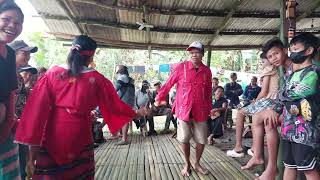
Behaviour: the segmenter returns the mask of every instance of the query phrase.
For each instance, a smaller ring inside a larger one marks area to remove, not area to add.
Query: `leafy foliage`
[[[115,75],[114,74],[116,66],[121,64],[128,66],[138,65],[139,66],[146,66],[146,74],[143,75],[139,74],[130,74],[137,82],[141,82],[144,78],[151,82],[164,81],[168,78],[168,73],[159,73],[158,66],[156,65],[177,63],[189,58],[188,52],[184,51],[168,51],[152,50],[151,58],[149,60],[149,55],[147,50],[114,49],[105,49],[98,48],[94,60],[96,65],[96,69],[108,78],[113,80]],[[30,42],[30,44],[35,45],[39,48],[38,52],[34,54],[34,59],[38,67],[45,67],[47,68],[53,65],[61,64],[65,64],[66,59],[69,51],[69,47],[64,45],[65,42],[55,40],[53,37],[46,36],[42,33],[32,33],[27,36],[26,41]],[[222,68],[228,70],[247,72],[256,72],[258,67],[257,55],[259,51],[255,50],[247,50],[245,51],[236,50],[232,51],[212,51],[211,62],[210,67]],[[206,65],[207,52],[203,58]]]

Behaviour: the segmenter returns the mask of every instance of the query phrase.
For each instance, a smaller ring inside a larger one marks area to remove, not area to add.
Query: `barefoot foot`
[[[258,165],[262,165],[264,162],[264,160],[255,158],[256,157],[252,157],[245,166],[242,166],[241,169],[244,170],[250,169]]]
[[[181,174],[185,177],[189,177],[191,174],[191,170],[190,165],[185,165],[183,169],[181,170]]]
[[[208,169],[207,169],[199,164],[195,164],[194,167],[194,169],[195,171],[200,173],[204,175],[208,175],[209,173]]]
[[[270,170],[266,169],[261,175],[262,176],[260,176],[254,180],[275,180],[277,175],[278,174],[277,169],[274,169]]]

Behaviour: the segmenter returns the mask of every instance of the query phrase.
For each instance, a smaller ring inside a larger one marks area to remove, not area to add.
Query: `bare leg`
[[[262,174],[259,179],[268,179],[272,180],[276,178],[277,172],[277,162],[278,152],[279,138],[278,133],[276,128],[272,127],[269,125],[271,123],[268,123],[268,125],[265,126],[265,128],[267,139],[268,158],[268,162],[267,166],[265,170]],[[290,171],[291,171],[291,169],[287,170]]]
[[[126,142],[128,141],[128,128],[129,124],[126,124],[126,125],[122,127],[122,136],[123,134],[122,139],[122,140]]]
[[[263,114],[261,113],[257,113],[252,117],[253,119],[252,126],[253,142],[252,149],[254,152],[253,156],[248,162],[245,166],[242,167],[242,169],[249,169],[257,165],[260,165],[264,163],[264,160],[262,152],[263,145],[264,129],[264,123]]]
[[[234,150],[237,152],[239,152],[243,150],[242,147],[242,135],[244,127],[244,123],[245,119],[244,110],[242,109],[240,109],[237,114],[236,123],[236,144]]]
[[[122,134],[122,140],[117,143],[117,145],[127,145],[128,143],[128,128],[129,124],[128,123],[124,126],[123,126],[121,130]]]
[[[200,160],[205,146],[206,145],[202,144],[197,143],[196,146],[196,160],[194,165],[194,169],[199,172],[206,175],[209,173],[207,169],[204,167],[200,165]]]
[[[320,175],[319,171],[315,170],[317,169],[312,169],[314,170],[304,171],[304,175],[305,174],[307,180],[319,180],[320,179]]]
[[[285,168],[284,173],[283,179],[286,180],[296,180],[297,174],[297,170],[295,169]]]
[[[184,159],[185,163],[184,167],[181,171],[182,175],[185,176],[190,176],[191,174],[190,167],[191,169],[190,156],[190,143],[182,143],[182,148],[184,155]]]

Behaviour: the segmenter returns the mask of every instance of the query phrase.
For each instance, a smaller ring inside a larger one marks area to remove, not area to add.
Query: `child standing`
[[[283,150],[283,162],[285,166],[284,176],[283,179],[296,179],[297,171],[303,171],[307,179],[310,180],[320,179],[320,175],[315,166],[319,163],[318,159],[319,155],[318,152],[320,145],[320,128],[319,124],[320,120],[320,99],[319,78],[320,72],[317,66],[312,64],[312,58],[316,55],[319,44],[319,39],[310,33],[303,33],[296,36],[290,41],[290,49],[291,53],[290,58],[292,60],[294,72],[286,81],[285,85],[281,90],[279,96],[279,101],[274,108],[278,112],[282,113],[282,117],[281,136],[284,141]]]

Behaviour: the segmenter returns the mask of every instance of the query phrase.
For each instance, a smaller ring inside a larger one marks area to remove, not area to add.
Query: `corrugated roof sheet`
[[[247,44],[254,45],[261,45],[263,44],[270,39],[274,37],[274,36],[253,35],[238,35],[226,36],[224,35],[220,36],[220,35],[212,42],[211,46],[212,45],[218,46],[222,44],[227,46],[236,45],[249,45]]]
[[[116,16],[116,10],[108,9],[93,5],[75,2],[72,7],[73,12],[75,12],[77,17],[81,18],[94,19],[99,19],[111,21],[115,21],[117,17]]]
[[[44,20],[48,27],[50,31],[50,32],[55,33],[72,34],[77,35],[81,34],[77,28],[74,23],[68,20],[63,20],[47,19],[46,21],[46,19]]]
[[[55,0],[29,0],[33,5],[38,12],[45,12],[49,14],[56,15],[60,15],[64,16],[68,15],[66,13]]]
[[[313,27],[320,27],[320,18],[313,18],[313,21],[312,18],[306,18],[304,19],[303,19],[296,24],[297,28],[300,29],[312,28],[312,23],[313,25]]]
[[[167,44],[181,48],[182,46],[196,40],[208,43],[214,36],[214,32],[222,26],[226,18],[221,16],[222,14],[226,15],[239,0],[148,0],[147,3],[151,11],[149,15],[150,19],[147,23],[154,25],[154,29],[151,28],[151,44],[157,44],[161,45],[165,48]],[[112,6],[113,0],[102,1],[98,0],[87,1],[81,0],[68,0],[67,6],[72,10],[73,18],[77,20],[82,20],[80,26],[89,36],[93,36],[103,44],[114,44],[121,47],[146,47],[147,37],[145,29],[142,31],[137,30],[138,26],[135,22],[141,22],[144,17],[142,0],[119,0],[115,6]],[[276,18],[238,17],[231,17],[222,30],[222,35],[217,35],[211,44],[213,46],[225,47],[240,46],[246,47],[254,45],[260,45],[277,33],[280,24],[280,20]],[[38,12],[44,14],[45,21],[51,32],[62,38],[80,34],[76,24],[68,19],[66,11],[59,5],[58,0],[30,0]],[[270,13],[278,12],[280,7],[279,0],[243,0],[241,4],[236,8],[236,13],[248,13],[254,16],[252,13]],[[312,9],[316,9],[315,12],[320,12],[320,8],[316,7],[318,1],[310,0],[298,0],[299,5],[297,9],[300,13],[304,12],[308,12]],[[313,28],[319,30],[320,24],[320,19],[316,17],[315,18],[306,18],[297,23],[297,28],[310,30],[313,19]],[[190,13],[177,15],[171,14],[160,14],[159,10],[167,12],[170,11],[177,11],[181,13],[192,10],[194,14]],[[209,16],[199,15],[200,11],[203,13],[219,13],[214,16]],[[257,32],[269,33],[269,35],[256,35]],[[91,24],[83,24],[85,20],[90,20]],[[179,32],[168,32],[172,30]],[[93,5],[97,3],[100,5]],[[102,7],[106,5],[109,7]]]
[[[228,26],[226,26],[226,30],[229,29],[245,29],[254,30],[271,29],[276,29],[279,27],[280,23],[280,19],[270,19],[252,18],[231,18],[229,22],[228,21]]]

